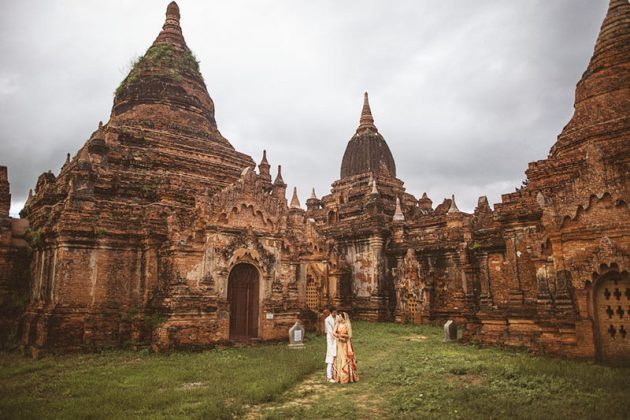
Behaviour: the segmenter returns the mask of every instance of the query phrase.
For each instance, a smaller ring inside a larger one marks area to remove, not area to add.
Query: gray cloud
[[[375,123],[388,142],[407,190],[417,196],[426,190],[435,203],[455,192],[460,208],[471,211],[479,195],[488,195],[492,203],[521,183],[528,161],[543,159],[572,112],[574,88],[588,62],[608,2],[604,0],[531,0],[518,2],[446,0],[355,1],[351,2],[297,0],[210,2],[180,0],[183,27],[188,44],[201,61],[201,69],[215,104],[218,127],[236,148],[258,159],[266,147],[271,165],[282,164],[285,182],[298,187],[302,204],[314,185],[319,196],[329,191],[330,183],[338,178],[342,154],[358,123],[363,91],[369,91]],[[101,120],[107,121],[115,88],[124,77],[130,60],[146,50],[160,30],[167,1],[28,1],[3,3],[0,32],[0,165],[8,165],[15,214],[40,173],[50,169],[57,173],[68,152],[76,152]]]

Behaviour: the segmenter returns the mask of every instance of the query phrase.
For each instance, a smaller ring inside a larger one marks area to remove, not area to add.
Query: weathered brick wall
[[[19,332],[19,318],[27,303],[29,283],[28,274],[28,256],[29,246],[26,240],[28,225],[27,221],[9,217],[11,199],[7,168],[0,166],[0,349],[11,348],[17,345]]]

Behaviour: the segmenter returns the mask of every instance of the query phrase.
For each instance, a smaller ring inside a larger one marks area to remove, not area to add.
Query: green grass
[[[142,418],[181,417],[230,418],[243,412],[248,404],[270,401],[322,365],[323,340],[310,341],[306,351],[288,349],[286,344],[272,344],[261,346],[215,350],[202,353],[174,353],[169,355],[151,354],[147,352],[115,351],[96,354],[53,356],[39,360],[32,360],[13,354],[0,354],[0,418]]]
[[[616,419],[629,417],[630,368],[601,366],[593,363],[577,362],[533,356],[527,353],[441,342],[441,329],[435,327],[354,322],[354,332],[361,382],[345,386],[325,383],[323,357],[326,346],[322,338],[311,337],[304,350],[290,350],[283,344],[271,344],[252,347],[215,350],[202,353],[178,353],[159,355],[142,352],[120,351],[81,355],[52,356],[38,361],[0,352],[0,418],[157,418],[166,417],[227,418],[249,414],[267,418],[524,418]]]
[[[345,386],[334,385],[325,387],[314,396],[305,389],[296,391],[303,396],[301,405],[291,405],[296,396],[287,393],[280,401],[265,405],[261,412],[263,417],[272,418],[457,418],[516,418],[621,419],[630,417],[630,368],[612,368],[591,363],[561,360],[535,356],[527,353],[459,344],[442,343],[442,330],[436,327],[383,324],[356,323],[354,344],[356,348],[361,382]]]

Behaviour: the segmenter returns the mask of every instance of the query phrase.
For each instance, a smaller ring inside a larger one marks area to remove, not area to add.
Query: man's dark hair
[[[332,306],[331,306],[327,309],[329,309],[329,313],[330,311],[331,313],[337,311],[336,307]]]

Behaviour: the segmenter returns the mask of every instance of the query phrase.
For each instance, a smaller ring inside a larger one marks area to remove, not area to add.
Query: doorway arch
[[[253,265],[246,263],[239,263],[232,268],[228,278],[228,298],[230,306],[230,340],[237,341],[247,340],[258,337],[259,299],[259,272]]]
[[[630,352],[630,277],[627,271],[610,271],[598,279],[595,292],[595,310],[597,326],[596,333],[599,357],[604,361],[628,360]]]

